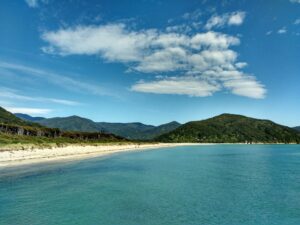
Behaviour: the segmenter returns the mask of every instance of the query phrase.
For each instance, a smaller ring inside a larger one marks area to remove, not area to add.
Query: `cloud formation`
[[[300,3],[300,0],[290,0],[290,2],[295,3]]]
[[[39,108],[31,108],[15,107],[4,107],[6,110],[12,113],[21,113],[33,115],[45,115],[51,112],[52,111],[51,109]]]
[[[132,86],[132,90],[143,92],[167,94],[183,94],[191,96],[208,96],[223,89],[230,90],[233,94],[255,98],[264,98],[266,91],[263,85],[253,77],[241,71],[247,64],[244,62],[238,62],[238,53],[231,48],[240,44],[240,39],[237,37],[218,32],[210,31],[187,34],[174,29],[165,32],[155,29],[137,30],[133,30],[121,23],[96,26],[81,26],[53,31],[49,31],[42,34],[42,39],[49,44],[41,49],[45,52],[52,54],[59,54],[63,56],[72,55],[98,55],[108,62],[119,62],[124,64],[128,67],[128,71],[134,71],[143,73],[160,74],[163,76],[158,80],[146,81],[141,81]],[[224,24],[218,23],[209,26],[209,28],[226,25],[239,25],[243,22],[245,15],[243,11],[223,15]],[[175,72],[177,76],[173,76]],[[243,90],[239,89],[240,86]]]
[[[47,4],[49,0],[25,0],[26,4],[30,7],[32,8],[36,8],[40,6],[40,4]]]
[[[24,95],[18,94],[18,91],[14,90],[15,89],[10,89],[2,87],[1,86],[0,95],[0,99],[8,99],[24,101],[40,102],[49,103],[53,103],[71,106],[79,105],[81,104],[75,101],[72,101],[64,99],[51,98],[41,97],[32,97]]]
[[[34,8],[38,7],[38,0],[25,0],[25,1],[28,5],[30,7]]]
[[[220,90],[220,86],[217,84],[212,84],[207,81],[200,79],[196,77],[192,77],[188,76],[189,77],[170,77],[155,81],[147,82],[140,81],[140,82],[132,86],[131,90],[140,92],[160,94],[166,94],[187,95],[193,97],[203,97],[210,96],[216,91]]]
[[[75,79],[61,74],[57,74],[49,71],[36,68],[19,64],[4,62],[0,62],[0,68],[5,69],[11,71],[15,71],[23,73],[43,79],[53,84],[61,87],[68,90],[74,91],[78,91],[83,93],[87,93],[97,95],[113,95],[104,90],[103,89],[102,87]]]
[[[299,25],[300,23],[300,17],[298,20],[297,18],[294,22],[295,25]]]
[[[281,27],[283,28],[279,29],[277,33],[279,34],[283,34],[287,33],[287,31],[286,27]]]
[[[207,30],[211,30],[213,28],[220,28],[226,26],[224,25],[231,26],[238,26],[242,24],[243,23],[246,16],[246,13],[241,11],[237,11],[237,12],[222,14],[224,15],[215,15],[210,18],[207,22],[205,26],[205,27]]]

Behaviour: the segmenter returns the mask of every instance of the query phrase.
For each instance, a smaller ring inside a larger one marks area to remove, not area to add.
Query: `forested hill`
[[[22,126],[29,126],[40,127],[40,125],[29,121],[25,121],[25,120],[19,118],[10,112],[1,107],[0,108],[0,123],[5,124],[17,125]]]
[[[95,132],[105,132],[114,134],[128,139],[137,140],[150,140],[160,135],[171,131],[182,125],[175,121],[157,126],[149,125],[144,124],[139,122],[127,123],[119,123],[99,122],[95,122],[89,119],[77,116],[46,118],[31,117],[31,116],[24,114],[14,114],[24,120],[35,122],[47,127],[52,128],[58,128],[65,131]]]
[[[63,131],[59,129],[55,128],[49,128],[33,122],[23,120],[1,107],[0,108],[0,145],[7,144],[14,144],[29,143],[34,144],[57,143],[70,143],[105,142],[118,142],[127,141],[122,137],[120,137],[113,134],[102,132],[75,132]]]
[[[294,127],[294,129],[300,132],[300,126],[296,126],[298,127]]]
[[[293,129],[285,126],[279,125],[271,121],[251,118],[245,116],[229,114],[223,114],[206,120],[189,122],[166,134],[160,136],[156,138],[157,141],[168,142],[187,142],[210,143],[286,143],[300,143],[300,133]]]

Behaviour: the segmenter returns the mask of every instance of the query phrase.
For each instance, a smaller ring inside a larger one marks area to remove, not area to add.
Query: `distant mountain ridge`
[[[40,125],[36,123],[33,123],[33,121],[26,121],[18,117],[4,109],[5,108],[0,107],[0,123],[7,124],[11,124],[23,126],[32,126],[37,127]]]
[[[43,126],[40,124],[28,121],[29,120],[34,120],[34,121],[38,120],[34,117],[29,116],[25,114],[19,114],[19,116],[25,117],[26,121],[20,118],[8,111],[1,107],[0,108],[0,144],[17,144],[21,143],[34,144],[40,145],[41,144],[47,145],[50,143],[56,144],[63,143],[88,143],[111,142],[123,142],[127,140],[122,137],[109,133],[105,132],[92,132],[64,131],[57,128],[51,128]]]
[[[133,139],[148,140],[152,139],[157,136],[171,131],[175,129],[181,125],[180,123],[174,121],[169,123],[168,123],[160,125],[161,126],[146,125],[142,123],[103,123],[105,122],[96,123],[104,130],[110,131],[110,132],[126,138]]]
[[[239,115],[227,114],[223,114],[206,120],[189,122],[168,133],[162,135],[156,138],[155,140],[163,142],[183,142],[206,143],[278,143],[300,143],[300,133],[293,129],[285,126],[280,125],[268,120],[261,120]]]
[[[294,127],[294,129],[300,132],[300,126],[296,126],[298,127]]]
[[[65,131],[70,131],[93,132],[98,132],[102,131],[114,134],[125,138],[139,140],[149,140],[155,137],[173,130],[180,126],[181,124],[175,121],[165,124],[159,126],[147,125],[138,122],[134,123],[117,123],[99,122],[95,122],[89,119],[84,118],[77,116],[64,117],[46,118],[36,119],[39,117],[32,117],[28,115],[24,114],[14,114],[22,119],[29,121],[33,121],[47,127],[54,128],[58,128]]]
[[[47,127],[56,128],[58,128],[65,131],[71,131],[90,132],[96,132],[101,131],[98,127],[96,123],[91,120],[77,116],[72,116],[68,117],[58,117],[40,120],[36,122]]]
[[[33,117],[29,115],[21,113],[15,113],[14,115],[23,120],[32,122],[39,121],[45,119],[47,118],[41,117]]]
[[[26,114],[24,119],[34,121],[44,126],[52,128],[58,128],[65,131],[107,132],[129,139],[138,140],[153,140],[163,142],[195,142],[202,143],[206,142],[211,143],[270,143],[300,143],[300,133],[296,129],[298,128],[291,128],[277,124],[269,120],[261,120],[240,115],[228,114],[223,114],[206,120],[198,121],[193,121],[182,125],[177,122],[173,122],[157,126],[147,125],[140,123],[117,123],[97,122],[76,116],[51,118],[38,120],[34,117],[27,116]],[[20,116],[23,118],[24,114]]]

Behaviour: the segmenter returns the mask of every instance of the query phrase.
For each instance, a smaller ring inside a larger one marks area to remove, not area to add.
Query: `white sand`
[[[66,160],[71,160],[102,156],[110,154],[119,152],[132,151],[143,150],[155,148],[171,147],[175,146],[196,145],[200,144],[179,143],[181,144],[167,143],[159,143],[157,144],[122,144],[116,145],[112,144],[93,146],[72,146],[40,149],[20,150],[14,150],[0,151],[0,167],[13,166],[45,162],[53,161]]]

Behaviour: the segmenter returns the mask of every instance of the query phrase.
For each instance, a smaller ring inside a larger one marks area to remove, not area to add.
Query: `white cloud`
[[[239,62],[235,64],[236,67],[240,69],[241,69],[248,66],[249,65],[245,62]]]
[[[201,10],[199,9],[196,10],[192,12],[188,12],[182,15],[182,18],[186,20],[198,20],[203,14]]]
[[[233,94],[246,97],[257,99],[261,99],[265,98],[267,91],[264,85],[257,81],[255,77],[247,75],[242,72],[235,70],[223,70],[219,68],[218,70],[207,70],[197,75],[188,75],[177,77],[164,77],[159,80],[144,82],[146,81],[141,81],[136,84],[132,86],[131,90],[141,92],[147,93],[162,94],[173,94],[186,95],[190,96],[199,97],[210,96],[216,92],[225,89],[231,91]]]
[[[40,2],[41,3],[47,4],[48,2],[48,0],[25,0],[26,4],[30,7],[32,8],[36,8],[40,6]]]
[[[192,28],[189,26],[185,24],[180,24],[182,25],[178,25],[170,26],[166,27],[166,31],[169,32],[173,32],[188,33],[192,31]],[[200,25],[197,23],[192,23],[192,26],[195,28]]]
[[[233,93],[237,95],[243,96],[260,99],[264,98],[266,94],[266,91],[263,85],[259,83],[252,77],[244,77],[240,79],[235,79],[229,80],[224,82],[224,86],[230,89],[232,92]]]
[[[246,13],[241,11],[237,11],[237,12],[222,14],[224,15],[215,15],[210,18],[207,22],[205,26],[205,28],[209,30],[213,28],[220,28],[226,26],[224,25],[233,26],[238,26],[242,24],[243,23],[246,16]]]
[[[215,92],[220,90],[219,84],[212,84],[204,80],[194,77],[168,77],[170,78],[165,78],[161,80],[148,82],[140,82],[132,86],[131,90],[135,91],[148,93],[161,94],[167,94],[186,95],[194,97],[201,97],[210,96]]]
[[[236,12],[232,13],[229,17],[228,21],[228,25],[233,25],[237,26],[241,25],[244,21],[246,14],[245,12]]]
[[[25,0],[25,1],[28,5],[28,6],[33,8],[38,7],[38,0]]]
[[[277,33],[279,34],[283,34],[287,33],[287,29],[284,27],[280,29],[279,29]]]
[[[39,108],[31,108],[15,107],[4,107],[6,110],[12,113],[21,113],[33,115],[45,115],[51,112],[52,111],[51,109]]]
[[[300,23],[300,17],[298,20],[297,18],[294,22],[295,25],[299,25]]]
[[[240,40],[238,38],[224,34],[211,31],[209,31],[205,33],[199,33],[193,36],[190,40],[190,41],[192,48],[197,49],[202,49],[206,48],[215,49],[224,49],[228,48],[233,45],[238,45],[240,44]]]
[[[215,92],[220,91],[223,87],[229,90],[236,95],[248,97],[258,99],[264,98],[266,94],[266,90],[263,85],[256,81],[254,77],[249,76],[245,76],[236,71],[232,71],[232,76],[230,76],[230,72],[225,72],[222,76],[220,73],[220,79],[222,82],[217,81],[208,74],[206,78],[197,76],[173,77],[166,77],[162,79],[154,81],[146,82],[142,81],[132,86],[131,90],[139,92],[158,94],[168,94],[187,95],[193,97],[204,97],[213,95]]]
[[[240,41],[238,37],[233,36],[222,33],[210,31],[202,33],[188,34],[175,29],[169,32],[165,32],[154,29],[142,30],[132,30],[124,24],[109,24],[97,26],[77,26],[77,27],[46,32],[42,34],[42,39],[49,44],[42,49],[47,53],[65,55],[97,55],[109,62],[120,62],[124,64],[128,67],[128,71],[136,71],[146,73],[162,74],[171,73],[160,80],[143,82],[133,85],[132,90],[153,93],[169,93],[174,94],[177,88],[179,94],[186,94],[192,96],[206,96],[222,89],[228,89],[234,94],[256,98],[260,95],[263,99],[265,95],[265,88],[255,78],[243,73],[239,71],[247,65],[245,62],[238,62],[238,53],[231,49],[232,46],[239,45]],[[228,14],[226,24],[235,25],[241,24],[246,14],[242,12],[235,12],[237,13]],[[247,88],[244,92],[238,91],[236,86],[224,85],[226,81],[234,79],[239,79],[241,86],[252,84],[254,88]],[[174,73],[179,75],[175,78],[172,74]],[[193,91],[197,86],[199,90]],[[170,89],[165,87],[171,85]],[[164,86],[166,91],[162,91]],[[251,93],[256,90],[256,94]],[[192,94],[189,90],[193,89]],[[237,17],[241,17],[240,21]]]
[[[290,0],[290,2],[295,3],[300,3],[300,0]]]
[[[68,29],[64,29],[54,32],[47,32],[42,35],[42,39],[52,44],[51,46],[42,48],[44,52],[51,53],[59,53],[63,55],[78,54],[92,55],[97,54],[101,54],[106,59],[110,61],[118,61],[127,62],[136,61],[143,56],[142,54],[143,50],[149,47],[149,43],[157,36],[157,30],[149,30],[138,32],[131,32],[126,29],[124,24],[110,24],[103,26],[79,26],[75,28]]]
[[[274,31],[269,31],[267,32],[266,33],[267,37],[268,36],[272,34],[273,32]]]
[[[98,95],[109,95],[114,96],[114,95],[106,91],[101,87],[93,84],[88,83],[75,79],[69,77],[64,75],[60,74],[53,73],[46,70],[39,69],[32,67],[26,66],[19,64],[10,63],[4,62],[0,62],[0,68],[6,69],[11,71],[15,71],[25,73],[29,75],[38,77],[42,79],[46,80],[51,83],[59,86],[65,89],[73,91],[77,91],[85,93],[93,94]]]
[[[179,47],[172,47],[157,51],[150,55],[145,57],[143,61],[141,61],[139,65],[134,68],[138,71],[145,72],[162,72],[175,71],[183,69],[186,65],[185,59],[187,54],[185,50]]]
[[[46,4],[47,4],[49,0],[25,0],[25,1],[29,7],[34,8],[35,8],[39,7],[41,3]]]
[[[173,71],[188,68],[189,58],[198,54],[196,51],[211,49],[225,49],[233,45],[239,45],[239,39],[235,37],[224,34],[213,32],[200,33],[190,36],[185,34],[175,33],[162,33],[152,29],[139,31],[129,31],[124,24],[110,24],[97,27],[93,26],[84,27],[80,26],[72,29],[59,30],[55,32],[46,32],[41,37],[51,45],[43,48],[44,52],[65,55],[77,54],[96,55],[102,56],[105,60],[117,62],[130,63],[129,68],[142,72],[162,72]]]
[[[18,94],[18,91],[11,89],[1,87],[0,94],[0,98],[5,99],[10,99],[23,101],[42,102],[47,103],[45,102],[51,103],[55,103],[59,104],[72,106],[79,105],[80,103],[73,101],[62,99],[51,98],[39,97],[32,97]]]

